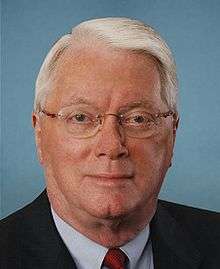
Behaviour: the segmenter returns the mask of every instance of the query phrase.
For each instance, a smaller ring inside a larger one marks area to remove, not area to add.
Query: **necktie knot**
[[[126,254],[120,249],[118,248],[111,248],[113,249],[109,249],[104,259],[103,264],[104,265],[108,267],[110,269],[125,269],[125,265],[127,258]]]

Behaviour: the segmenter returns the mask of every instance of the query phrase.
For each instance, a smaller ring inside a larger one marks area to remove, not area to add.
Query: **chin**
[[[98,218],[105,219],[111,219],[120,218],[130,214],[130,213],[135,211],[136,207],[137,208],[140,201],[135,197],[130,197],[124,194],[119,193],[121,194],[101,195],[95,197],[91,197],[87,202],[82,205],[87,212],[91,215]]]

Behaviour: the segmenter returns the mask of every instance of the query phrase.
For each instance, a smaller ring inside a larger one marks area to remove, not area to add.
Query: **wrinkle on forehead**
[[[154,57],[148,54],[144,53],[140,51],[133,51],[125,49],[118,48],[112,47],[100,41],[94,42],[94,41],[87,44],[83,44],[82,42],[74,42],[67,48],[65,50],[59,58],[57,62],[57,72],[65,68],[66,64],[73,63],[71,64],[79,66],[84,67],[88,65],[92,62],[98,61],[106,63],[107,62],[110,69],[112,64],[117,65],[118,61],[123,59],[124,63],[129,62],[129,66],[127,66],[128,71],[133,66],[141,66],[145,65],[145,68],[149,67],[149,72],[153,67],[157,69],[158,61]],[[109,58],[109,52],[111,55],[111,64],[108,62]],[[134,59],[135,56],[136,61],[130,61],[130,59]]]
[[[77,93],[78,91],[84,94],[83,97],[86,96],[90,97],[89,89],[97,93],[97,97],[99,98],[99,92],[106,91],[111,91],[112,89],[122,87],[124,90],[121,96],[117,94],[117,98],[122,98],[124,94],[133,97],[135,91],[145,91],[145,89],[138,89],[138,81],[147,80],[147,83],[153,88],[154,94],[160,96],[160,80],[156,60],[152,57],[141,54],[137,54],[121,49],[113,49],[99,44],[92,48],[82,47],[76,47],[72,46],[67,49],[58,61],[58,63],[53,75],[53,80],[51,84],[53,97],[53,90],[58,97],[54,96],[57,99],[61,97],[62,93],[58,93],[66,90]],[[64,102],[65,103],[71,102],[72,96],[69,95],[69,99]],[[144,69],[144,73],[140,71]],[[80,97],[80,95],[75,97]]]
[[[122,106],[120,107],[119,108],[119,112],[123,113],[136,108],[145,108],[151,110],[155,112],[159,112],[157,106],[156,108],[154,102],[148,99],[143,99],[141,100],[137,100],[128,102],[124,102]],[[97,110],[97,111],[101,109],[96,105],[96,103],[90,100],[85,97],[76,97],[74,94],[69,100],[68,102],[63,104],[64,107],[67,107],[73,105],[85,105],[93,108]]]

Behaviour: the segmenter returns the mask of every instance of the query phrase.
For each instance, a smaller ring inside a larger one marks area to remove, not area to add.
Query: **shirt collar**
[[[147,244],[149,236],[149,225],[147,225],[135,238],[123,246],[121,248],[128,257],[130,262],[130,267],[131,269],[136,268],[136,264],[137,264],[143,252],[145,247]]]
[[[69,251],[75,262],[77,267],[81,269],[88,268],[100,269],[104,258],[108,250],[108,248],[98,244],[77,231],[71,226],[61,219],[51,207],[51,209],[53,218],[57,229],[60,235]],[[121,248],[128,257],[130,262],[130,269],[134,269],[145,247],[149,237],[149,225],[147,225],[135,238],[124,245]]]

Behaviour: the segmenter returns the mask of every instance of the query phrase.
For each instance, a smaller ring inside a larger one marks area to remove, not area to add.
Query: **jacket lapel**
[[[154,265],[154,269],[165,269],[169,268],[182,269],[198,269],[201,262],[200,253],[194,245],[188,233],[183,228],[169,213],[166,208],[163,207],[159,201],[157,210],[155,215],[150,225],[151,229],[151,237],[153,253]]]
[[[58,269],[77,269],[75,264],[71,256],[66,248],[63,248],[60,253],[57,259],[57,263],[55,268]]]
[[[23,268],[40,268],[69,269],[76,269],[74,262],[68,250],[62,240],[56,228],[52,215],[49,202],[47,196],[46,189],[31,205],[28,210],[28,218],[29,222],[26,226],[25,230],[31,230],[31,237],[27,237],[25,240],[25,250],[27,251],[22,253],[23,257],[22,258],[24,262],[27,266]],[[29,262],[30,258],[30,265],[27,265]],[[36,261],[33,264],[33,260]]]

